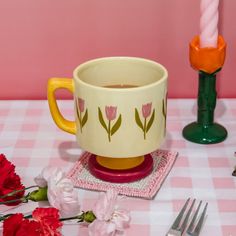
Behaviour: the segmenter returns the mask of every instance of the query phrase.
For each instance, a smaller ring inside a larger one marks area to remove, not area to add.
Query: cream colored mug
[[[110,57],[91,60],[80,65],[73,71],[73,79],[63,78],[51,78],[48,82],[48,100],[51,114],[58,127],[65,131],[76,135],[77,141],[82,149],[99,156],[117,158],[137,157],[147,154],[159,148],[165,136],[166,123],[167,81],[168,74],[166,69],[161,65],[153,61],[141,58],[129,57]],[[60,112],[58,108],[55,96],[55,90],[62,88],[70,90],[74,95],[74,113],[75,121],[67,121]]]

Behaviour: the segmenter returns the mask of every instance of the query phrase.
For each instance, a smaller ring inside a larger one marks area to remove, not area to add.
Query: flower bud
[[[47,195],[47,187],[40,188],[39,186],[38,190],[36,190],[30,193],[28,199],[36,202],[40,201],[44,201],[48,200]]]
[[[96,218],[96,217],[92,211],[88,211],[83,213],[83,218],[85,222],[89,223],[93,222]]]

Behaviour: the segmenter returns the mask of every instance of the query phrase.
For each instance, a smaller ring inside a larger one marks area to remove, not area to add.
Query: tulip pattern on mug
[[[165,131],[164,136],[166,133],[166,123],[167,109],[167,92],[165,98],[163,98],[162,103],[162,113],[164,117],[164,127]]]
[[[142,122],[137,108],[135,108],[135,118],[136,124],[140,127],[143,132],[143,136],[145,140],[146,138],[146,136],[152,125],[155,117],[155,110],[154,108],[152,112],[152,103],[142,104],[142,120],[143,120]],[[150,119],[147,118],[150,117]]]
[[[108,137],[109,142],[111,142],[111,137],[120,127],[122,122],[122,118],[121,113],[118,118],[112,126],[112,122],[116,119],[117,113],[117,107],[115,106],[105,106],[105,114],[107,121],[108,119],[107,125],[103,117],[103,114],[100,107],[98,107],[98,115],[100,123],[105,130],[106,130]]]
[[[88,113],[87,108],[84,114],[85,105],[85,101],[81,98],[77,98],[76,101],[76,110],[78,119],[79,121],[81,134],[82,132],[83,126],[85,125],[88,119]]]

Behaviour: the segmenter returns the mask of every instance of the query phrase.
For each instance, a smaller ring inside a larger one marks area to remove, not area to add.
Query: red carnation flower
[[[3,225],[3,236],[24,236],[28,235],[33,236],[44,236],[43,231],[39,222],[33,221],[28,220],[23,218],[23,214],[19,213],[21,214],[15,214],[4,220]]]
[[[26,219],[23,216],[23,214],[15,214],[4,220],[3,225],[3,236],[29,236],[27,235],[34,236],[61,236],[60,229],[62,225],[62,224],[59,220],[59,214],[57,209],[55,208],[37,208],[33,211],[32,216],[32,220]]]
[[[0,154],[0,171],[1,175],[0,182],[0,196],[3,196],[12,192],[16,190],[20,190],[25,188],[25,186],[21,183],[21,179],[20,178],[15,172],[15,166],[10,162],[9,162],[3,154]],[[11,200],[19,199],[23,197],[25,192],[23,189],[22,191],[15,193],[14,193],[9,196],[2,198],[0,198],[0,202],[3,202]],[[16,205],[20,203],[21,202],[20,200],[13,203],[9,203],[5,205]]]
[[[15,214],[11,216],[5,220],[4,219],[3,226],[3,235],[6,236],[12,236],[16,235],[16,234],[20,227],[21,223],[23,219],[23,214]]]
[[[34,221],[26,219],[24,219],[21,224],[21,226],[18,231],[17,230],[16,236],[44,236],[42,227],[41,226],[39,222]],[[4,234],[3,236],[5,236]]]
[[[13,173],[9,174],[11,175],[6,176],[4,181],[1,187],[0,188],[0,195],[2,196],[10,193],[16,190],[20,190],[25,188],[23,184],[21,182],[20,178],[17,174]],[[23,189],[22,191],[15,193],[10,196],[8,196],[2,199],[0,199],[0,201],[7,201],[12,200],[19,199],[23,197],[25,192]],[[21,201],[17,201],[13,203],[9,203],[5,205],[16,205],[20,203],[21,203]]]
[[[54,208],[37,208],[33,211],[32,215],[33,219],[40,223],[42,227],[44,235],[45,236],[60,236],[61,234],[58,230],[61,228],[62,224],[59,220],[59,213],[58,209]]]
[[[13,172],[15,171],[15,167],[12,163],[7,160],[4,154],[0,154],[0,168],[3,172],[4,175],[8,175],[8,174]],[[2,180],[0,180],[0,185],[2,184]]]

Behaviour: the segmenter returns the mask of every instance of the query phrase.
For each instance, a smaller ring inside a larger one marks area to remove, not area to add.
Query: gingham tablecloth
[[[130,228],[122,235],[131,236],[143,235],[160,236],[165,235],[185,200],[189,197],[209,202],[206,220],[201,235],[214,236],[236,236],[236,178],[231,175],[236,163],[234,155],[236,148],[236,99],[218,99],[215,114],[215,120],[226,127],[228,131],[228,138],[220,144],[206,145],[195,144],[187,141],[182,137],[182,129],[188,123],[196,120],[197,100],[168,99],[167,134],[165,142],[161,147],[162,149],[178,151],[179,155],[173,167],[156,196],[153,200],[148,200],[126,197],[120,204],[130,210],[132,219]],[[5,154],[16,166],[16,171],[20,175],[25,186],[33,185],[35,176],[40,172],[42,168],[48,165],[58,166],[68,171],[75,163],[82,151],[75,142],[75,137],[60,130],[52,121],[48,107],[47,101],[0,101],[0,152]],[[91,208],[98,196],[97,192],[78,189],[83,211]],[[87,228],[76,224],[68,224],[63,226],[63,235],[73,236],[78,235],[87,236]],[[62,112],[67,118],[72,119],[73,113],[73,106],[72,101],[59,101]],[[10,210],[12,211],[30,212],[39,204],[31,202]],[[6,208],[1,206],[1,213],[5,212]]]

